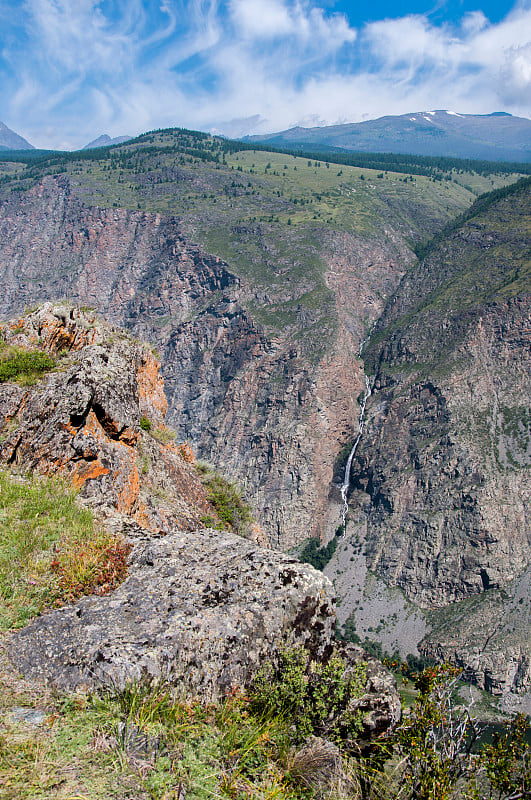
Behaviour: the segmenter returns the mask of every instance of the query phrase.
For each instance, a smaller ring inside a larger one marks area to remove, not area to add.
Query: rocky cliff
[[[213,512],[198,476],[186,463],[186,452],[171,443],[164,444],[155,437],[166,438],[164,421],[167,405],[157,359],[148,348],[140,346],[118,329],[98,322],[93,312],[46,304],[38,310],[1,328],[5,345],[42,350],[57,359],[57,368],[34,387],[13,382],[3,383],[0,399],[0,461],[17,468],[64,476],[80,491],[81,496],[104,516],[125,515],[154,533],[163,534],[171,528],[190,529],[198,526],[202,515]],[[147,420],[155,435],[150,435],[140,427],[141,420]]]
[[[168,419],[182,440],[190,440],[201,456],[221,465],[243,484],[272,544],[287,548],[311,536],[325,537],[329,512],[328,494],[335,459],[343,442],[348,439],[357,415],[357,396],[363,381],[357,350],[366,325],[382,309],[382,299],[396,284],[407,252],[399,237],[389,232],[383,241],[365,240],[345,233],[329,237],[327,281],[333,302],[326,311],[333,335],[320,356],[293,325],[268,332],[246,309],[256,298],[256,289],[237,275],[219,257],[209,256],[190,242],[181,223],[174,217],[134,210],[88,207],[75,196],[68,178],[49,176],[23,195],[14,194],[3,204],[0,215],[0,270],[5,291],[0,301],[0,314],[5,320],[18,308],[52,297],[65,297],[97,309],[109,319],[156,345],[160,353],[169,405]],[[301,331],[312,322],[312,312],[299,310]],[[283,280],[284,300],[301,289]],[[274,287],[262,303],[272,303]]]
[[[79,489],[80,500],[94,510],[103,526],[126,539],[131,549],[126,580],[108,595],[88,597],[43,615],[9,637],[8,650],[12,660],[26,677],[69,690],[105,685],[119,688],[139,680],[167,681],[189,696],[213,700],[248,682],[259,666],[281,648],[303,645],[317,658],[326,658],[332,650],[335,615],[331,585],[319,572],[281,553],[263,549],[229,531],[201,528],[203,514],[216,518],[189,446],[175,446],[163,421],[167,407],[158,362],[151,352],[120,330],[97,320],[93,312],[49,303],[1,328],[5,362],[19,353],[46,353],[55,360],[41,380],[3,381],[0,385],[0,462],[16,471],[60,475]],[[377,662],[370,662],[365,693],[360,701],[367,733],[380,731],[399,719],[399,703],[393,681]],[[366,658],[361,651],[350,651],[350,661]]]
[[[467,220],[450,231],[405,277],[385,310],[364,353],[367,370],[375,387],[368,406],[365,431],[353,463],[353,514],[361,512],[366,520],[365,551],[367,566],[390,586],[399,587],[417,607],[446,610],[431,617],[434,628],[422,644],[426,652],[455,656],[460,663],[467,663],[480,685],[499,691],[529,691],[529,628],[519,626],[513,648],[502,634],[516,602],[523,617],[529,613],[529,595],[517,588],[528,566],[531,551],[529,473],[531,458],[529,421],[529,323],[531,304],[529,289],[530,182],[509,194],[480,203]],[[456,603],[477,595],[485,602]]]

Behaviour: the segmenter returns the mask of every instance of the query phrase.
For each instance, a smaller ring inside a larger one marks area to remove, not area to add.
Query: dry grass
[[[311,737],[302,748],[289,755],[286,764],[286,771],[293,783],[302,786],[311,791],[316,800],[333,797],[354,800],[361,798],[361,789],[355,775],[350,773],[338,747],[329,741],[316,737]]]
[[[6,471],[0,471],[0,629],[18,628],[47,607],[71,601],[83,594],[104,593],[111,590],[125,577],[128,549],[124,542],[113,537],[98,526],[89,510],[78,505],[75,493],[59,480],[35,476],[24,478],[12,475]]]

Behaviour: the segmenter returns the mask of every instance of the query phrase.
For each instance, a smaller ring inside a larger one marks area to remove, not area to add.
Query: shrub
[[[301,551],[299,558],[304,563],[308,563],[318,570],[322,571],[329,562],[337,549],[338,539],[344,532],[344,528],[341,524],[337,529],[333,538],[325,545],[321,548],[319,539],[315,538],[310,538]]]
[[[479,738],[483,731],[477,719],[472,716],[472,700],[468,707],[455,704],[454,695],[461,673],[449,664],[424,669],[414,682],[419,693],[409,714],[383,749],[387,757],[392,756],[399,761],[389,782],[389,797],[404,800],[514,800],[531,796],[531,755],[529,746],[525,740],[529,727],[523,715],[517,716],[505,734],[495,737],[494,743],[478,749]]]
[[[141,429],[147,432],[151,432],[153,427],[151,421],[145,416],[141,416],[140,419],[139,424]]]
[[[152,431],[153,435],[157,440],[163,444],[167,444],[174,441],[176,437],[175,432],[169,429],[165,426],[161,426]]]
[[[306,650],[302,647],[280,652],[276,661],[267,663],[256,675],[250,689],[251,707],[268,715],[281,716],[296,726],[296,739],[302,741],[312,734],[326,738],[337,743],[355,739],[362,729],[361,714],[351,709],[351,701],[363,695],[366,678],[365,664],[361,663],[347,669],[346,662],[334,652],[325,664],[310,658]]]
[[[39,350],[28,350],[18,347],[12,346],[10,347],[3,347],[0,351],[0,382],[21,379],[28,381],[34,380],[43,373],[52,369],[55,365],[55,360],[47,354]]]
[[[202,479],[208,490],[208,499],[216,511],[217,515],[223,526],[231,528],[241,535],[245,535],[253,521],[252,515],[249,507],[242,498],[240,490],[235,484],[228,481],[217,473],[210,471],[208,466],[199,463],[196,469],[203,475]]]

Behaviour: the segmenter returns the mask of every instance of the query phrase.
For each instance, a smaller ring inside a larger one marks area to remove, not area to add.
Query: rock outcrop
[[[150,542],[143,529],[135,529],[140,542],[134,547],[127,580],[109,597],[87,597],[73,605],[42,616],[12,637],[11,656],[26,677],[48,680],[60,689],[72,690],[105,685],[120,688],[132,682],[153,679],[176,685],[185,695],[213,701],[237,686],[243,687],[255,671],[279,646],[304,645],[321,657],[330,644],[335,616],[328,583],[317,571],[281,554],[261,549],[243,538],[213,529],[169,535]]]
[[[57,367],[34,386],[5,383],[0,394],[0,461],[23,469],[64,476],[79,490],[82,498],[104,516],[124,514],[155,533],[165,533],[175,528],[196,529],[204,513],[214,513],[197,473],[187,462],[183,450],[171,442],[158,441],[169,438],[164,422],[167,405],[157,359],[147,347],[142,347],[123,332],[96,319],[94,312],[78,310],[66,305],[45,304],[42,308],[5,326],[1,331],[7,344],[41,349],[57,358]],[[141,428],[141,421],[152,430],[152,435]]]
[[[332,585],[321,573],[284,554],[265,549],[227,530],[201,529],[202,514],[214,515],[189,448],[159,441],[171,434],[164,426],[166,404],[158,362],[151,351],[114,327],[97,320],[93,312],[49,303],[0,329],[5,343],[14,347],[45,351],[56,358],[55,367],[34,384],[7,382],[0,385],[0,461],[12,468],[62,476],[79,488],[81,501],[93,508],[103,524],[127,539],[131,548],[127,579],[109,595],[84,597],[74,604],[45,613],[23,629],[10,634],[9,651],[13,663],[28,677],[68,691],[103,686],[122,687],[134,681],[163,681],[178,687],[183,695],[214,701],[236,687],[244,687],[265,659],[272,658],[280,647],[303,646],[315,657],[326,659],[333,648],[335,613]],[[366,737],[377,734],[399,720],[399,702],[393,677],[373,659],[367,665],[367,684],[358,706],[363,712]],[[349,663],[367,659],[362,651],[349,652]]]

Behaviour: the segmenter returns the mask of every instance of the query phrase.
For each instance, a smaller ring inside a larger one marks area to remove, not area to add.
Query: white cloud
[[[465,14],[461,23],[461,27],[466,35],[471,35],[476,34],[489,25],[488,20],[482,11],[474,11]]]
[[[230,0],[230,10],[233,23],[239,34],[245,39],[264,39],[291,36],[297,39],[307,41],[311,38],[316,45],[324,40],[339,48],[346,42],[354,42],[357,33],[349,24],[345,16],[341,14],[325,15],[322,9],[310,6],[300,1],[291,4],[282,0]]]
[[[531,90],[531,42],[523,46],[510,48],[505,54],[505,59],[501,67],[499,74],[499,92],[503,94],[508,100],[517,104],[529,105]]]
[[[232,0],[230,7],[233,23],[246,36],[252,38],[265,38],[273,36],[285,36],[296,32],[296,26],[295,21],[284,4],[278,0]]]
[[[131,62],[133,42],[127,32],[127,23],[135,4],[130,5],[130,11],[126,16],[122,17],[118,26],[112,24],[102,11],[97,0],[32,0],[27,0],[26,6],[32,17],[32,24],[36,38],[39,42],[44,61],[53,69],[61,68],[77,73],[93,69],[98,72],[119,71]]]
[[[413,15],[371,23],[356,32],[345,15],[329,13],[309,0],[184,0],[26,0],[17,18],[18,34],[23,27],[25,42],[15,45],[8,35],[3,36],[4,74],[0,73],[0,98],[6,123],[38,146],[82,145],[104,131],[115,135],[174,125],[218,130],[229,135],[279,130],[298,124],[312,126],[443,107],[473,114],[501,110],[531,117],[531,9],[528,2],[519,3],[501,22],[492,25],[480,11],[467,14],[456,26],[432,24],[427,16]],[[5,10],[11,0],[0,0],[1,20],[6,19]]]

